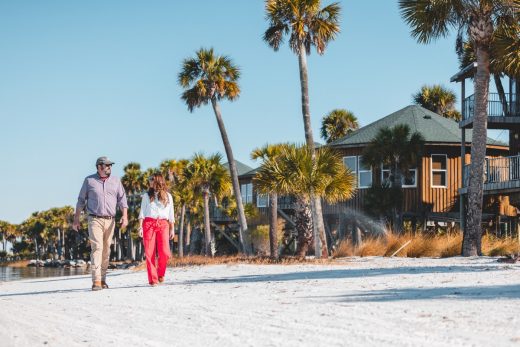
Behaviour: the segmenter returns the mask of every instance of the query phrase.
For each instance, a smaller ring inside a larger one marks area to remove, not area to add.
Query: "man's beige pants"
[[[88,223],[89,237],[91,245],[91,258],[92,280],[95,281],[105,281],[109,263],[110,251],[110,246],[111,244],[115,226],[115,218],[107,219],[88,216]]]

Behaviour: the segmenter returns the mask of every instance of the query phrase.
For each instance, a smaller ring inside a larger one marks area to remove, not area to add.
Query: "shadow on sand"
[[[390,302],[397,301],[420,300],[450,299],[459,300],[485,300],[508,299],[520,299],[520,285],[497,285],[495,286],[440,287],[428,288],[406,288],[370,291],[352,294],[333,296],[315,296],[306,298],[319,299],[330,299],[337,302]]]
[[[185,281],[181,284],[199,284],[220,282],[235,283],[278,282],[304,280],[337,279],[342,279],[379,276],[406,275],[415,275],[437,273],[459,273],[464,272],[468,273],[475,272],[504,270],[503,268],[495,266],[442,266],[420,267],[405,267],[385,268],[363,269],[339,269],[312,271],[293,272],[278,274],[248,275],[244,276],[213,278],[207,278],[199,280]]]

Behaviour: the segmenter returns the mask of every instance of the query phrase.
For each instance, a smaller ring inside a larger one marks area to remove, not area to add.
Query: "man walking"
[[[86,212],[88,216],[88,228],[91,247],[92,289],[94,291],[108,288],[106,281],[106,276],[109,263],[110,251],[110,247],[115,226],[116,207],[122,209],[121,228],[125,228],[128,224],[127,210],[128,208],[125,191],[119,178],[111,174],[111,168],[114,163],[108,157],[99,157],[96,162],[97,173],[86,177],[79,194],[73,224],[73,228],[76,232],[80,225],[79,220],[81,212],[86,208]]]

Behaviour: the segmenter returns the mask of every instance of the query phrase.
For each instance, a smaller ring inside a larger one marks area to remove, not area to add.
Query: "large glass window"
[[[245,184],[241,184],[240,188],[242,201],[244,204],[253,202],[253,198],[252,183],[249,183]]]
[[[432,187],[443,187],[443,188],[447,186],[447,156],[444,154],[433,154],[431,157],[431,183]]]

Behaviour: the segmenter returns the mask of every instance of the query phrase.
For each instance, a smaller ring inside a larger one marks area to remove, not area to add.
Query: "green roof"
[[[252,168],[245,164],[237,160],[235,160],[235,164],[237,168],[238,177],[252,170]],[[228,168],[228,172],[229,170],[229,164],[227,161],[224,165]]]
[[[427,144],[438,143],[461,144],[461,129],[459,129],[457,122],[443,117],[418,105],[410,105],[357,130],[329,144],[331,146],[336,146],[340,147],[344,146],[353,147],[364,145],[371,142],[375,137],[380,129],[387,127],[393,127],[399,124],[407,124],[410,128],[411,132],[418,132],[422,134]],[[489,138],[488,137],[487,144],[507,147],[508,145],[502,142]],[[466,130],[466,143],[471,143],[472,137],[472,130]]]

